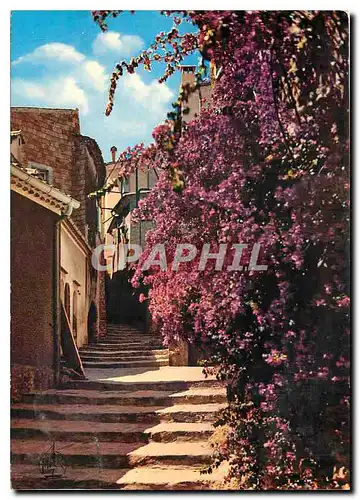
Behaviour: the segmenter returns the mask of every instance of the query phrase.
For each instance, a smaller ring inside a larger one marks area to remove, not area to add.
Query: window
[[[121,181],[121,194],[124,194],[129,192],[130,190],[129,182],[129,178],[123,178]]]
[[[27,173],[28,173],[33,176],[50,184],[52,184],[53,180],[53,171],[52,167],[46,165],[40,164],[33,162],[29,162],[26,168]]]

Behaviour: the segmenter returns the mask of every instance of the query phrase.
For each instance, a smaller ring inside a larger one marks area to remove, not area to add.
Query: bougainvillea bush
[[[261,245],[260,262],[269,266],[266,271],[230,270],[234,255],[227,253],[222,271],[215,270],[214,261],[209,261],[204,270],[198,270],[197,260],[180,264],[179,269],[152,267],[145,274],[138,265],[133,278],[134,286],[142,282],[151,287],[148,296],[150,312],[167,342],[180,338],[209,345],[208,371],[216,365],[219,377],[229,382],[229,405],[217,421],[227,429],[226,438],[217,449],[214,466],[224,460],[230,461],[229,479],[235,480],[238,489],[349,489],[350,450],[349,397],[349,148],[348,125],[348,16],[342,12],[260,12],[184,11],[164,13],[175,18],[173,31],[159,35],[150,49],[128,63],[119,63],[112,78],[108,113],[112,108],[117,80],[124,70],[133,71],[141,64],[149,68],[154,61],[160,60],[168,63],[164,79],[177,69],[184,56],[199,49],[205,61],[210,61],[218,77],[213,84],[211,101],[197,119],[186,124],[181,124],[181,110],[189,93],[199,86],[200,76],[194,86],[184,88],[167,120],[154,130],[154,145],[144,149],[147,161],[162,170],[159,181],[147,198],[141,202],[137,218],[155,220],[155,228],[148,235],[142,262],[157,243],[165,243],[170,262],[177,243],[191,243],[199,249],[206,242],[215,253],[224,242],[230,245],[248,244],[243,254],[244,263],[254,242]],[[196,33],[180,35],[177,27],[184,19],[199,27]],[[94,13],[103,26],[109,10]]]

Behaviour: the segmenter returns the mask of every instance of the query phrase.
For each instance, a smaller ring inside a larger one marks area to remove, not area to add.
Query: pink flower
[[[263,354],[263,357],[266,362],[270,365],[274,366],[278,366],[280,365],[287,360],[287,355],[275,349],[272,349],[270,353],[271,354]]]
[[[337,300],[337,305],[342,308],[348,308],[350,305],[350,298],[347,296],[342,297],[342,298]]]

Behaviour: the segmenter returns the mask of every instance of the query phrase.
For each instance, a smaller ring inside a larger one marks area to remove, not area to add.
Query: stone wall
[[[189,350],[188,343],[183,340],[178,340],[173,342],[169,346],[169,362],[170,366],[189,366]]]
[[[73,166],[75,163],[76,146],[75,138],[80,135],[79,115],[78,110],[72,110],[11,107],[11,130],[21,130],[25,143],[23,146],[23,163],[34,162],[52,167],[53,171],[53,184],[58,188],[71,195],[73,192],[72,186]]]
[[[54,369],[45,367],[19,364],[11,364],[11,402],[17,402],[21,401],[22,395],[37,390],[45,390],[54,386]]]

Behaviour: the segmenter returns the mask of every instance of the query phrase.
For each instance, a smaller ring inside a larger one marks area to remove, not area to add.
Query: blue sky
[[[123,59],[128,59],[150,45],[157,33],[171,29],[173,22],[156,11],[139,11],[132,15],[126,12],[108,22],[109,31],[104,35],[93,21],[89,11],[12,11],[11,26],[11,105],[16,106],[32,106],[70,108],[80,108],[81,132],[96,139],[107,162],[110,158],[109,148],[115,144],[119,152],[129,145],[150,141],[152,128],[164,119],[178,93],[180,79],[178,74],[173,75],[165,84],[157,84],[157,78],[163,74],[164,65],[156,64],[151,72],[139,71],[137,75],[126,75],[120,81],[115,99],[115,107],[109,118],[104,116],[110,75],[115,63]],[[197,64],[197,55],[187,59],[187,64]],[[186,29],[195,30],[191,25],[186,24]]]

